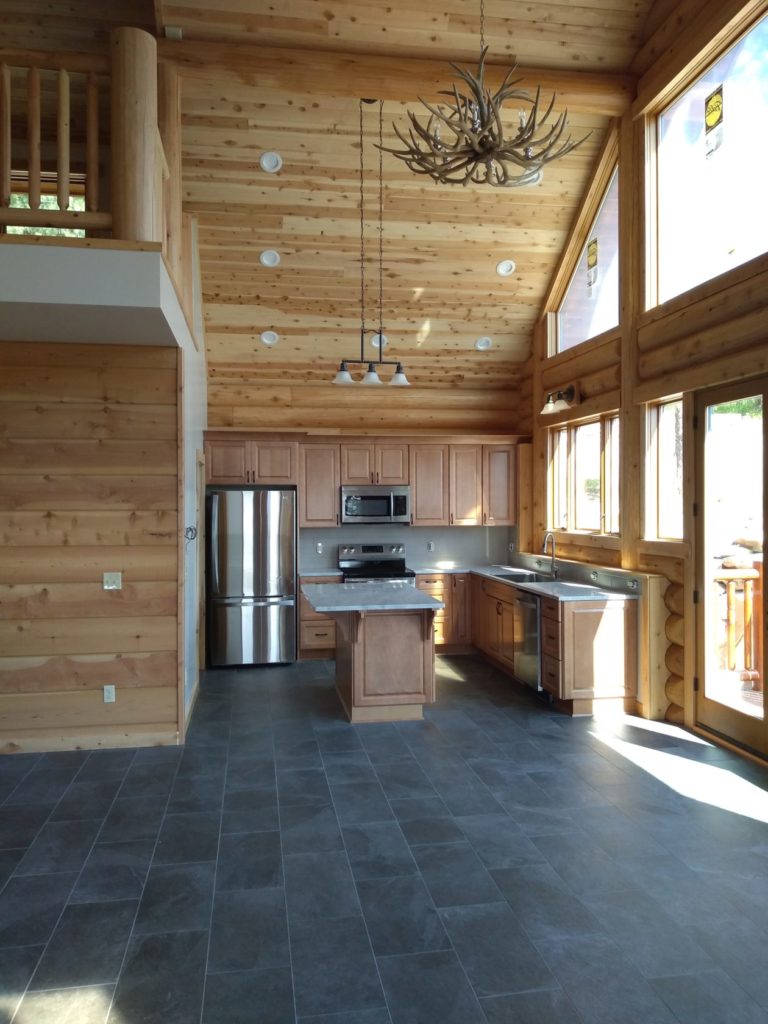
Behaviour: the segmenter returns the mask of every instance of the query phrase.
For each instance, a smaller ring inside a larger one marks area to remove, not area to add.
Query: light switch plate
[[[116,700],[116,689],[114,685],[108,684],[103,686],[103,695],[104,703],[114,703]]]
[[[103,590],[122,590],[122,572],[119,571],[115,572],[103,572]]]

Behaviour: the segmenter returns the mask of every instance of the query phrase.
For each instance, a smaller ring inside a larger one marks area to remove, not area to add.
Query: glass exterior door
[[[697,397],[697,588],[699,597],[697,627],[697,674],[699,683],[696,711],[697,723],[762,754],[768,753],[763,655],[765,631],[763,556],[766,515],[766,431],[765,408],[768,384],[765,380],[708,390]]]

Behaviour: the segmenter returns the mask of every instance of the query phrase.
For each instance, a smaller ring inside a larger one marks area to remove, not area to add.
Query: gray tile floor
[[[439,660],[439,701],[419,724],[349,726],[340,715],[328,663],[207,674],[185,747],[16,756],[0,759],[0,1022],[19,1024],[505,1024],[766,1024],[768,1004],[768,771],[671,727],[625,718],[610,723],[555,714],[477,658]]]

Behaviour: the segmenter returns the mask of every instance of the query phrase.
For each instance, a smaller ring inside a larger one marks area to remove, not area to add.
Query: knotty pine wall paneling
[[[175,742],[178,736],[177,589],[178,569],[177,350],[139,346],[1,343],[0,348],[0,752]],[[102,573],[122,571],[122,590],[103,591]],[[102,686],[116,685],[116,703],[104,704]]]

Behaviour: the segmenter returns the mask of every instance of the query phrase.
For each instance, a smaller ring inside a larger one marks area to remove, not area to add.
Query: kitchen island
[[[315,611],[332,617],[336,623],[336,688],[345,711],[352,722],[378,722],[422,719],[423,705],[435,701],[433,624],[435,612],[444,607],[442,602],[406,583],[396,582],[320,584],[302,584],[302,592]]]

